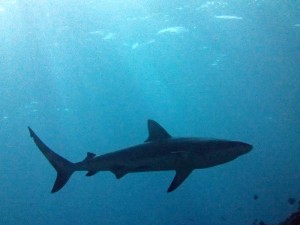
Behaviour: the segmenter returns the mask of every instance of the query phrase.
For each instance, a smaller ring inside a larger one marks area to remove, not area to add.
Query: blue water
[[[232,225],[251,224],[256,220],[262,220],[269,224],[277,224],[297,208],[297,204],[288,204],[288,198],[300,199],[300,1],[247,0],[243,1],[137,1],[133,0],[79,1],[36,1],[0,0],[0,201],[0,224],[7,225],[44,224],[145,225]],[[117,181],[112,173],[104,172],[88,178],[82,173],[75,173],[65,187],[57,193],[49,194],[56,175],[54,170],[39,151],[29,136],[27,126],[31,126],[44,141],[54,150],[71,161],[81,161],[89,150],[99,155],[142,142],[148,137],[146,123],[149,118],[156,120],[173,136],[200,136],[244,141],[253,144],[254,148],[251,152],[227,164],[194,172],[175,192],[167,194],[167,189],[174,176],[174,172],[161,172],[129,174]]]

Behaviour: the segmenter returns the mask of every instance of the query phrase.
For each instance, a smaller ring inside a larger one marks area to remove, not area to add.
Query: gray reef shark
[[[168,193],[174,191],[191,173],[195,169],[202,169],[226,163],[233,160],[239,156],[247,153],[252,149],[252,145],[243,142],[214,139],[192,138],[174,138],[160,125],[156,122],[152,120],[148,120],[148,127],[149,135],[147,139],[144,143],[113,152],[98,156],[93,153],[88,152],[86,158],[81,162],[73,163],[62,157],[46,146],[30,127],[28,127],[31,136],[37,146],[57,172],[57,177],[52,189],[52,193],[59,191],[67,182],[74,171],[88,171],[86,176],[91,176],[100,171],[110,171],[115,174],[116,178],[119,179],[128,173],[139,172],[176,170],[176,174],[168,189]]]

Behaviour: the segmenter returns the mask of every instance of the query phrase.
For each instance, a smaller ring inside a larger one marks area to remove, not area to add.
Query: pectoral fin
[[[169,187],[167,192],[171,192],[175,190],[191,173],[194,170],[189,168],[187,169],[182,169],[176,170],[176,174],[170,186]]]

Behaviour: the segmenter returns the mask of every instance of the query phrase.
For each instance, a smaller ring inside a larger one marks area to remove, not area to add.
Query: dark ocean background
[[[36,1],[0,0],[0,225],[33,225],[38,224],[61,225],[71,224],[78,225],[162,225],[249,225],[261,220],[269,224],[277,224],[297,209],[300,191],[300,1],[253,0],[237,1],[200,1],[122,0]],[[118,181],[111,172],[99,172],[96,176],[86,178],[83,172],[75,173],[65,187],[57,193],[50,194],[56,175],[55,171],[37,148],[29,136],[28,125],[55,151],[75,163],[84,159],[88,150],[99,155],[143,142],[147,137],[147,119],[156,119],[172,136],[200,136],[244,141],[255,146],[252,151],[227,164],[196,171],[173,193],[165,193],[174,175],[174,171],[129,174]]]

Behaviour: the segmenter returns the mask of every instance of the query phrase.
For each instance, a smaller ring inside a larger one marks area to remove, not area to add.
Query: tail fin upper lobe
[[[60,190],[67,182],[75,170],[75,165],[69,161],[57,154],[44,144],[42,141],[34,132],[30,127],[28,127],[30,134],[30,135],[39,149],[55,169],[57,172],[57,176],[53,187],[51,193],[54,193]]]

